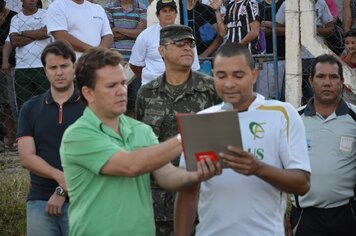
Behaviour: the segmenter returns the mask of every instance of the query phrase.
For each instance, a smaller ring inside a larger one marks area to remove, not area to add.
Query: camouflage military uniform
[[[195,113],[216,104],[220,102],[216,94],[213,83],[213,79],[209,76],[198,72],[192,71],[189,78],[186,83],[180,86],[173,86],[166,83],[165,79],[165,74],[145,85],[139,90],[136,102],[136,114],[138,119],[151,126],[161,142],[179,133],[176,119],[176,113]],[[166,236],[173,235],[173,217],[174,193],[161,189],[154,181],[152,184],[152,193],[156,225],[157,236]],[[178,167],[179,161],[179,157],[172,163]]]

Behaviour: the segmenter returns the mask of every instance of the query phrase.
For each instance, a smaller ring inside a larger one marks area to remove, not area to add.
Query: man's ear
[[[161,55],[162,58],[164,58],[165,52],[165,46],[161,46],[163,45],[159,46],[158,50],[160,55]]]
[[[89,104],[93,102],[94,102],[95,98],[94,100],[93,90],[90,88],[86,86],[83,86],[81,90],[82,94],[87,102]]]
[[[259,73],[259,69],[255,68],[253,69],[252,70],[253,84],[255,84],[257,80]]]

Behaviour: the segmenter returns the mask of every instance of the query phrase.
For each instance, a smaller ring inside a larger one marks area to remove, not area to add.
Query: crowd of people
[[[0,0],[0,23],[1,71],[0,75],[1,139],[4,148],[18,150],[22,166],[29,170],[31,182],[27,200],[27,235],[74,235],[155,235],[159,236],[216,235],[354,235],[356,231],[356,106],[356,96],[350,88],[344,84],[342,61],[352,69],[356,69],[356,0],[315,0],[315,25],[318,38],[330,48],[333,54],[314,56],[302,46],[303,94],[302,107],[297,110],[284,101],[285,47],[285,0],[276,0],[275,25],[277,44],[275,49],[272,38],[272,0],[183,1],[167,0],[115,0],[102,6],[87,0],[56,0],[46,2],[46,10],[40,0]],[[244,149],[226,145],[226,151],[219,154],[224,167],[208,158],[200,161],[196,171],[186,171],[181,139],[176,118],[176,113],[207,113],[224,111],[227,103],[238,112]],[[274,66],[272,61],[255,62],[254,56],[274,53],[278,53],[278,82],[274,80]],[[157,22],[148,26],[147,8],[154,5]],[[288,197],[292,203],[291,216],[285,216]],[[181,24],[175,24],[178,16]],[[133,75],[127,76],[129,69]]]

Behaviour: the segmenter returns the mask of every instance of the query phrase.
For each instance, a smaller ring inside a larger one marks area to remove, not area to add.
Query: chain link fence
[[[5,7],[0,16],[1,26],[1,74],[0,84],[1,88],[0,95],[0,118],[1,122],[0,131],[0,151],[16,151],[15,141],[16,125],[19,110],[24,102],[33,96],[44,92],[49,88],[49,84],[44,73],[40,59],[41,52],[44,48],[51,40],[47,35],[45,28],[46,11],[42,7],[42,2],[38,0],[37,5],[39,9],[36,13],[30,16],[26,16],[23,14],[16,14],[22,10],[22,2],[19,0],[7,0]]]
[[[38,56],[50,39],[38,39],[22,46],[17,46],[16,50],[17,54],[17,64],[14,68],[13,55],[12,53],[8,62],[2,62],[1,83],[1,97],[0,117],[2,125],[0,128],[0,151],[4,151],[4,147],[11,149],[14,142],[15,130],[15,124],[19,110],[22,104],[32,96],[43,92],[47,90],[49,86],[40,62]],[[214,54],[225,39],[217,34],[216,17],[214,10],[208,6],[209,1],[202,0],[196,2],[193,10],[187,10],[186,5],[180,0],[180,14],[181,24],[187,23],[193,30],[197,44],[197,50],[201,67],[201,71],[211,75],[212,65],[212,61]],[[272,37],[270,31],[265,31],[267,49],[264,53],[255,55],[260,74],[256,83],[255,90],[268,98],[284,100],[284,91],[285,63],[284,59],[285,49],[285,37],[277,37],[278,62],[273,61],[273,49],[271,45]],[[335,25],[336,28],[335,35],[331,35],[326,40],[333,51],[339,54],[343,52],[343,43],[340,20]],[[302,89],[304,93],[303,103],[308,99],[312,95],[308,80],[309,68],[313,59],[307,59],[303,61],[303,82]],[[20,18],[17,23],[17,33],[21,34],[22,31],[38,29],[41,26],[29,20],[20,21]],[[264,22],[271,21],[271,9],[262,4],[264,1],[259,1],[259,18],[260,22]],[[22,8],[22,4],[21,0],[7,0],[6,6],[12,10],[18,11]],[[40,7],[46,9],[52,0],[38,1]],[[3,52],[7,32],[1,32],[1,46]],[[95,2],[105,6],[110,0],[95,0]],[[4,17],[1,20],[5,22],[2,24],[10,24],[9,19]],[[229,0],[225,0],[225,7],[229,2]],[[261,30],[266,28],[261,23]],[[223,9],[220,13],[225,14],[225,10]],[[1,58],[6,61],[7,58]]]
[[[5,61],[2,64],[3,69],[1,73],[2,80],[2,95],[0,112],[0,117],[2,125],[0,128],[0,151],[3,151],[5,147],[11,149],[15,140],[15,123],[17,119],[18,113],[23,103],[33,96],[44,92],[49,88],[39,57],[42,50],[51,40],[39,38],[25,44],[16,45],[16,41],[24,39],[16,39],[16,37],[6,38],[12,41],[16,47],[12,52],[10,58],[1,58]],[[187,24],[193,29],[197,44],[197,49],[201,66],[201,71],[211,75],[212,65],[212,60],[215,52],[226,39],[223,38],[216,33],[217,27],[215,13],[213,9],[208,6],[209,2],[203,3],[198,0],[192,10],[184,9],[183,5],[181,0],[180,5],[180,14],[181,23],[184,23],[184,11],[186,11],[187,20]],[[273,63],[271,59],[271,54],[258,54],[258,64],[261,71],[261,75],[256,86],[256,90],[267,97],[274,98],[280,98],[283,82],[282,78],[275,82]],[[23,19],[17,16],[13,16],[17,19],[11,30],[21,36],[28,30],[36,30],[42,27],[41,20],[34,21],[29,18]],[[7,7],[17,12],[21,10],[22,6],[21,0],[7,0]],[[40,8],[46,9],[52,0],[38,1]],[[0,32],[3,34],[1,43],[4,47],[6,35],[9,31]],[[107,0],[95,1],[103,6],[110,1]],[[3,23],[9,25],[11,20],[8,16]],[[283,77],[284,70],[279,70],[279,77]],[[15,50],[17,65],[14,64],[14,55]],[[278,68],[284,67],[282,62]],[[230,1],[224,1],[226,5]],[[225,15],[225,10],[221,12]]]
[[[180,13],[181,24],[186,24],[192,28],[196,39],[197,47],[201,69],[201,72],[211,75],[212,65],[212,60],[215,52],[227,39],[227,37],[223,38],[217,34],[216,15],[213,9],[209,7],[210,1],[202,0],[196,2],[194,6],[191,10],[188,10],[186,5],[181,2],[179,7],[183,10]],[[284,75],[285,71],[284,66],[284,52],[285,50],[284,37],[278,37],[279,60],[277,63],[278,74],[275,75],[275,67],[273,59],[272,36],[270,34],[265,36],[269,38],[267,44],[268,50],[254,54],[256,61],[256,66],[260,69],[260,74],[255,87],[255,90],[268,98],[272,98],[284,100]],[[230,1],[229,0],[225,0],[220,11],[222,16],[226,15],[226,8]],[[259,18],[260,21],[270,20],[272,19]],[[267,12],[264,8],[261,12]],[[262,36],[265,37],[264,33]]]

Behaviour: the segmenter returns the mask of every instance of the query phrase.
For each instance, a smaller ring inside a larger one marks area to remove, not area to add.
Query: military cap
[[[190,27],[183,25],[172,24],[164,27],[160,30],[160,44],[163,44],[168,38],[174,41],[177,41],[185,39],[191,39],[195,41],[195,38],[194,38],[192,29]]]
[[[156,13],[158,14],[161,9],[167,6],[169,6],[176,10],[177,12],[177,6],[175,1],[173,0],[158,0],[156,7]]]

